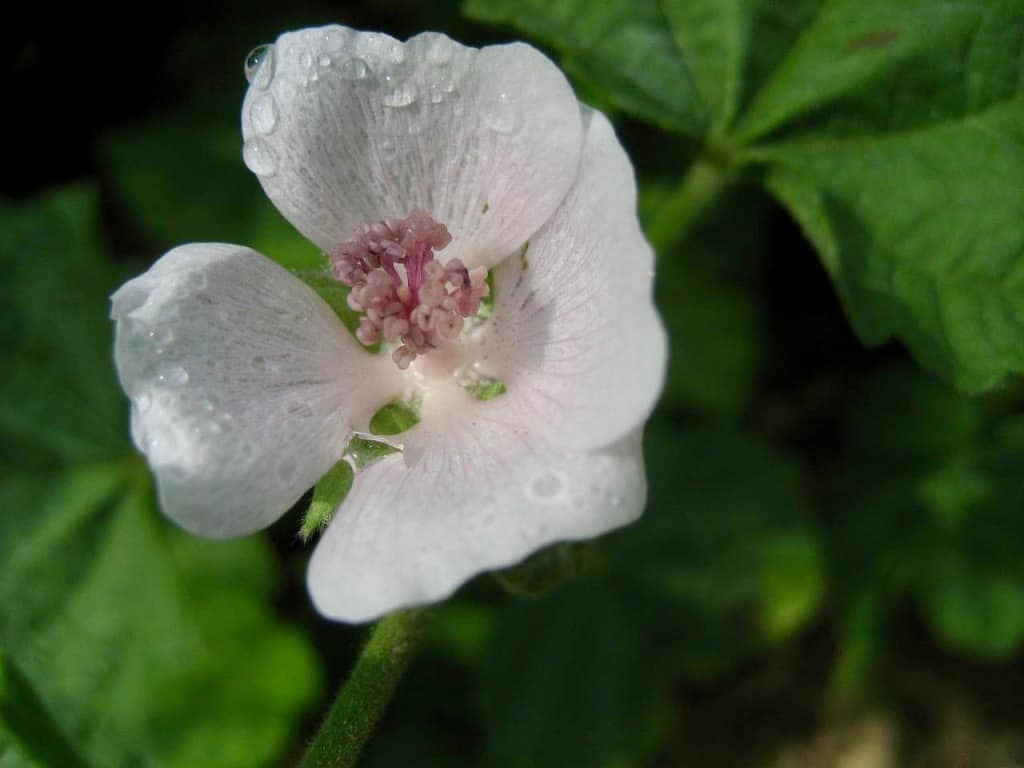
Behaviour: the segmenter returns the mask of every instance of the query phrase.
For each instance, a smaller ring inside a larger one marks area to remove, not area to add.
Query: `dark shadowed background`
[[[857,339],[826,271],[793,217],[759,185],[755,169],[720,193],[681,242],[660,249],[657,296],[673,345],[669,381],[645,435],[651,500],[642,521],[591,545],[585,575],[542,596],[511,596],[490,576],[478,577],[434,613],[427,640],[365,756],[366,766],[740,766],[987,767],[1024,766],[1024,663],[1024,436],[1020,377],[987,394],[969,397],[920,367],[898,341],[868,349]],[[354,659],[365,630],[327,623],[312,612],[302,581],[309,550],[296,537],[302,509],[290,512],[267,534],[228,544],[200,541],[177,532],[158,515],[145,467],[128,442],[126,402],[113,377],[106,296],[176,243],[209,240],[245,243],[291,267],[315,263],[318,255],[279,217],[241,161],[240,117],[245,53],[288,29],[334,22],[406,36],[432,28],[473,46],[523,37],[564,58],[582,97],[615,107],[615,125],[638,170],[642,219],[653,222],[701,147],[606,94],[600,77],[580,77],[579,53],[509,27],[469,20],[456,2],[270,3],[257,1],[167,6],[35,8],[9,32],[3,56],[7,159],[0,181],[3,381],[0,385],[0,766],[272,766],[293,764]]]

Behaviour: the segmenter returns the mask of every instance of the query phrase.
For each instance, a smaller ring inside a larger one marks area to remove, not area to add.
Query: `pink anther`
[[[444,339],[456,339],[461,332],[465,318],[477,314],[482,299],[489,294],[486,268],[467,269],[458,258],[443,264],[435,260],[434,253],[446,247],[452,240],[447,228],[420,210],[414,210],[406,219],[382,221],[363,226],[361,232],[330,253],[332,272],[339,281],[351,287],[347,305],[363,314],[356,335],[362,344],[371,345],[383,340],[402,343],[391,355],[399,368],[405,369],[420,355],[438,347]]]

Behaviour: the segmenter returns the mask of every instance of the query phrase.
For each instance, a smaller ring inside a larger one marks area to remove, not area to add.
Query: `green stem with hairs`
[[[394,613],[384,618],[375,626],[349,677],[342,687],[300,764],[300,768],[347,768],[355,765],[365,744],[380,720],[401,678],[418,648],[427,614],[426,610],[410,610]]]

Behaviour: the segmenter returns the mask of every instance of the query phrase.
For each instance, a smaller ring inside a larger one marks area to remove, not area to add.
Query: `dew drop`
[[[491,104],[488,117],[488,123],[490,128],[497,133],[506,134],[513,132],[518,124],[518,110],[507,93],[501,93]]]
[[[407,81],[396,86],[382,97],[382,101],[385,106],[396,108],[405,107],[414,103],[417,97],[416,89],[414,84]]]
[[[151,399],[149,395],[145,393],[138,396],[135,400],[135,405],[140,414],[148,411],[151,405]]]
[[[345,41],[345,37],[342,31],[338,29],[330,29],[325,32],[323,39],[324,41],[324,46],[327,50],[335,52],[339,51],[344,47]]]
[[[271,176],[277,171],[277,158],[275,153],[268,143],[261,139],[255,138],[246,141],[243,147],[243,159],[246,165],[251,171],[260,176]]]
[[[429,91],[429,99],[431,103],[436,104],[443,102],[447,94],[443,89],[441,84],[438,82],[434,82],[430,84]]]
[[[313,63],[313,59],[311,54],[307,51],[303,51],[299,54],[298,59],[300,66],[304,69],[308,69],[312,67]]]
[[[161,326],[149,331],[148,335],[152,342],[159,347],[161,347],[171,342],[174,338],[172,330],[169,328]]]
[[[176,366],[159,375],[157,380],[170,386],[182,386],[188,383],[190,377],[187,371],[182,366]]]
[[[392,62],[396,64],[400,64],[404,62],[406,57],[402,43],[395,42],[390,47],[388,54]]]
[[[537,478],[532,485],[532,491],[535,496],[542,499],[551,499],[558,495],[562,488],[563,484],[562,480],[556,475],[552,473],[547,473]]]
[[[275,89],[278,99],[283,103],[287,104],[295,99],[297,92],[295,84],[289,80],[279,80],[275,85]]]
[[[145,441],[149,452],[155,453],[160,458],[165,461],[171,460],[177,449],[177,436],[170,428],[158,425],[153,427],[147,432]]]
[[[272,132],[276,126],[278,117],[277,107],[273,97],[269,93],[261,96],[254,100],[250,108],[250,118],[253,128],[259,133],[264,134],[268,134]]]
[[[426,51],[426,59],[432,64],[440,66],[446,64],[452,59],[453,47],[449,40],[443,37],[436,37]]]
[[[281,483],[287,485],[292,483],[296,478],[298,471],[298,463],[294,456],[287,456],[280,461],[276,468],[276,473],[278,478]]]
[[[358,57],[354,57],[345,61],[342,66],[342,72],[345,77],[355,80],[362,80],[367,78],[370,73],[370,69],[366,61]]]
[[[318,59],[318,63],[320,67],[326,68],[331,66],[332,60],[330,56],[326,54],[321,54]]]
[[[255,48],[245,57],[244,70],[247,81],[258,88],[265,89],[269,86],[273,76],[274,62],[274,45],[260,45]]]

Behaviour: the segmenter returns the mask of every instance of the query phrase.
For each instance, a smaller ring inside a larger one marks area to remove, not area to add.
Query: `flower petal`
[[[186,529],[212,537],[240,535],[262,528],[284,513],[340,457],[354,422],[366,423],[375,406],[387,401],[389,386],[398,382],[391,361],[364,353],[331,310],[310,288],[262,255],[238,245],[190,244],[168,251],[149,271],[125,284],[112,296],[112,313],[117,325],[115,358],[121,383],[132,400],[132,435],[156,475],[163,511]]]
[[[431,426],[429,415],[413,432],[427,426],[430,447],[408,468],[400,456],[392,456],[362,471],[313,554],[306,580],[317,609],[328,617],[351,622],[367,621],[396,609],[441,600],[476,573],[513,564],[540,547],[559,541],[590,538],[634,520],[642,511],[646,493],[639,432],[597,453],[563,453],[544,441],[532,439],[507,422],[499,400],[476,405],[473,419],[459,417]]]
[[[468,265],[492,264],[516,250],[551,216],[575,179],[581,150],[582,129],[577,103],[564,76],[546,57],[524,43],[469,49],[438,33],[424,33],[402,43],[387,35],[334,26],[283,34],[256,75],[244,101],[242,120],[246,160],[279,210],[301,233],[328,252],[356,233],[359,225],[389,217],[404,217],[419,207],[447,226],[455,239],[444,258],[461,256]]]
[[[494,270],[496,309],[481,342],[482,370],[506,383],[509,397],[523,408],[523,425],[548,435],[559,444],[585,450],[607,444],[635,429],[648,416],[662,387],[666,358],[666,337],[652,301],[654,254],[640,230],[636,210],[636,189],[632,166],[605,116],[587,109],[585,143],[579,178],[557,213],[530,242],[523,257],[509,259]]]

